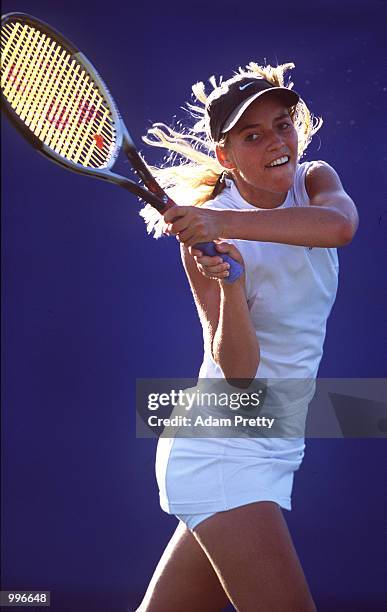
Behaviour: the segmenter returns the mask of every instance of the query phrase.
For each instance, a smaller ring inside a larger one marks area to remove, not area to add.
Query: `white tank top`
[[[326,323],[336,297],[339,265],[336,248],[313,248],[276,243],[241,240],[229,240],[237,246],[245,261],[247,297],[250,313],[259,343],[261,358],[255,378],[315,379],[323,352],[323,346],[326,330]],[[204,206],[211,209],[258,210],[243,199],[233,181],[226,179],[226,187],[214,200],[207,202]],[[286,200],[278,209],[311,205],[305,186],[305,176],[311,161],[298,164],[293,186],[287,194]],[[220,368],[213,360],[208,350],[206,350],[198,378],[215,378],[224,377]]]

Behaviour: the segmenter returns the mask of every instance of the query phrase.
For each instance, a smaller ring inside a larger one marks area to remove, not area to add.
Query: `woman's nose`
[[[282,136],[277,132],[273,131],[270,135],[269,148],[271,150],[277,150],[275,149],[280,148],[283,146],[284,142]]]

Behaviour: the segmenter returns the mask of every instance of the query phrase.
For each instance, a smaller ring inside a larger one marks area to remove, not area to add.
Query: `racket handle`
[[[207,242],[205,243],[199,243],[194,245],[194,248],[200,250],[205,255],[213,257],[214,256],[218,256],[222,257],[223,261],[229,263],[230,267],[229,272],[229,276],[223,279],[223,282],[232,284],[234,282],[244,273],[244,269],[242,265],[238,262],[226,254],[219,253],[216,249],[215,242]]]

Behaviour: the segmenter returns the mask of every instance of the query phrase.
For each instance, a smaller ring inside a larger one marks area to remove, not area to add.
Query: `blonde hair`
[[[149,145],[166,149],[169,154],[162,167],[151,167],[156,178],[172,199],[178,204],[200,206],[212,198],[214,189],[224,171],[224,167],[219,163],[215,155],[215,145],[224,145],[225,139],[215,144],[210,135],[206,110],[207,104],[222,83],[222,77],[217,85],[214,76],[208,79],[214,90],[207,96],[203,82],[195,83],[191,89],[196,100],[194,104],[188,103],[186,110],[195,122],[192,128],[183,128],[179,131],[162,123],[155,123],[143,138],[144,142]],[[296,106],[290,108],[290,115],[298,135],[298,159],[301,159],[311,141],[312,137],[322,125],[322,119],[313,116],[301,97]],[[286,85],[284,75],[288,70],[294,68],[294,63],[287,63],[274,67],[269,65],[261,66],[251,61],[245,68],[240,67],[228,82],[244,77],[260,76],[277,86],[292,89],[293,84],[290,80]],[[157,211],[148,204],[139,214],[146,220],[148,232],[154,231],[157,238],[161,235],[162,219]]]

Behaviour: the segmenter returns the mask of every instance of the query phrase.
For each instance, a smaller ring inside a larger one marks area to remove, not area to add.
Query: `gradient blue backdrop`
[[[146,236],[136,199],[122,190],[66,172],[32,151],[4,120],[3,143],[3,453],[3,589],[51,589],[54,610],[117,612],[137,606],[157,561],[177,522],[159,509],[154,472],[155,440],[135,439],[135,378],[196,376],[201,360],[201,331],[179,259],[178,244],[172,239],[152,240]],[[324,125],[308,151],[306,159],[324,159],[336,168],[360,212],[360,229],[352,244],[340,250],[340,289],[329,323],[320,375],[326,377],[386,377],[386,237],[387,233],[385,109],[387,82],[383,67],[387,9],[386,0],[306,2],[210,1],[135,3],[113,0],[107,3],[39,0],[4,1],[2,13],[17,10],[31,13],[54,25],[82,48],[105,78],[137,143],[151,122],[185,118],[180,108],[189,97],[191,83],[218,74],[226,75],[247,61],[295,62],[294,83],[315,114],[324,116]],[[385,445],[381,440],[313,440],[308,441],[305,462],[295,481],[293,511],[285,514],[320,611],[378,611],[387,600],[382,571],[382,529],[385,512],[382,467]],[[157,162],[162,155],[143,146],[148,161]]]

